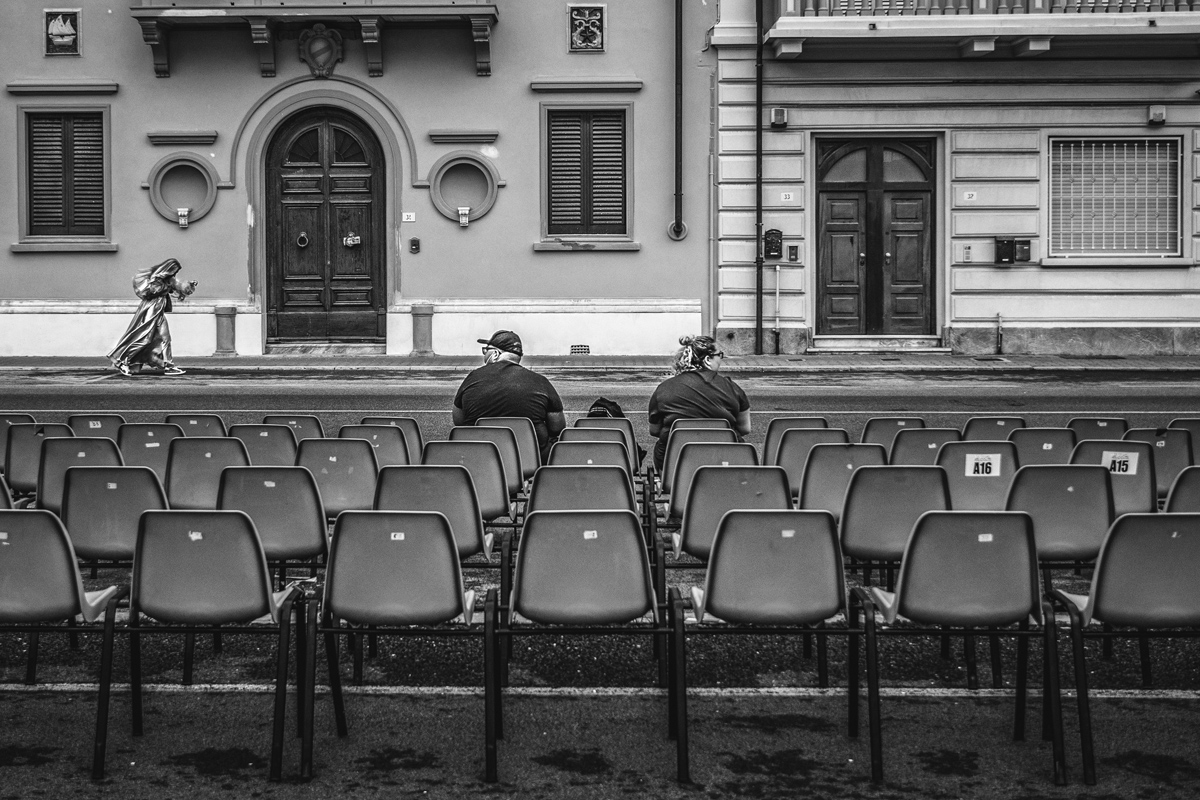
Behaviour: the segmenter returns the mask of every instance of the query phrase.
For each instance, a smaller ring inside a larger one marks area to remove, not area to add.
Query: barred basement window
[[[1050,256],[1182,256],[1180,188],[1180,145],[1178,139],[1055,139],[1050,141]]]
[[[28,236],[101,236],[105,234],[105,213],[103,115],[98,113],[69,113],[27,114],[28,173],[27,178]]]
[[[547,234],[552,236],[573,235],[623,235],[627,233],[626,111],[622,109],[558,109],[547,112]]]

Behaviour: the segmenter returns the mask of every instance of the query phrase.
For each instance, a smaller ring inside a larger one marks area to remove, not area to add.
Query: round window
[[[175,153],[159,161],[152,170],[145,187],[149,189],[151,202],[157,212],[168,220],[191,223],[203,217],[214,206],[217,190],[218,176],[214,167],[205,159],[190,153]],[[186,208],[186,219],[180,212]]]
[[[494,205],[499,187],[503,185],[498,172],[490,160],[473,151],[458,151],[444,156],[435,163],[430,174],[430,188],[431,198],[439,212],[448,218],[463,223],[464,219],[461,209],[467,209],[464,221],[473,221],[485,215]]]

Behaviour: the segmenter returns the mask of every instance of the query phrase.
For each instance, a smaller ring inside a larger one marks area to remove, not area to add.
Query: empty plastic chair
[[[683,552],[702,560],[709,558],[719,525],[728,511],[750,509],[787,510],[791,508],[791,495],[785,470],[777,466],[701,466],[696,469],[690,482],[691,500],[684,511],[680,530],[671,537],[676,558]]]
[[[440,512],[448,521],[455,540],[460,560],[481,553],[490,560],[493,537],[484,530],[481,511],[471,476],[466,467],[459,465],[415,465],[382,468],[379,475],[374,503],[375,510],[386,511]]]
[[[1102,417],[1078,417],[1069,420],[1067,427],[1074,431],[1076,435],[1077,442],[1087,439],[1120,439],[1128,428],[1127,422],[1124,418]]]
[[[30,495],[36,492],[40,468],[43,441],[48,438],[74,437],[74,433],[68,425],[55,423],[18,423],[10,426],[7,432],[5,477],[11,491],[16,495]]]
[[[1071,464],[1098,464],[1107,468],[1110,474],[1115,516],[1120,516],[1127,513],[1151,513],[1157,511],[1157,496],[1152,445],[1146,442],[1126,440],[1085,440],[1078,443],[1072,453]]]
[[[222,417],[216,414],[200,413],[202,414],[168,414],[165,419],[166,423],[178,425],[184,436],[226,437],[227,429]]]
[[[710,442],[689,442],[680,449],[673,476],[668,509],[668,518],[678,519],[683,517],[689,502],[693,476],[697,469],[704,466],[724,467],[739,466],[758,466],[758,452],[750,443]]]
[[[1050,588],[1048,565],[1075,565],[1094,561],[1114,516],[1111,482],[1107,469],[1099,465],[1034,465],[1021,467],[1013,478],[1006,502],[1006,511],[1024,511],[1032,517],[1037,546],[1038,558],[1043,567],[1046,589]]]
[[[1019,428],[1010,432],[1009,439],[1016,447],[1018,461],[1021,466],[1069,464],[1070,455],[1076,443],[1075,433],[1070,428]]]
[[[6,413],[0,412],[0,443],[7,443],[8,428],[15,424],[30,424],[36,422],[35,418],[31,415],[22,413]],[[0,473],[5,472],[6,454],[2,451],[6,448],[0,447]]]
[[[409,464],[407,443],[403,432],[397,427],[385,425],[344,425],[339,429],[338,438],[359,438],[368,441],[374,449],[378,465],[381,469],[386,466],[404,466]]]
[[[977,441],[981,440],[994,441],[1007,441],[1012,430],[1027,427],[1024,419],[1017,417],[993,416],[971,417],[963,428],[962,441]]]
[[[123,460],[114,440],[106,437],[67,437],[43,439],[37,486],[37,506],[57,514],[61,511],[65,475],[68,469],[75,467],[102,466],[124,466]]]
[[[320,493],[312,473],[304,467],[292,466],[225,467],[221,475],[217,504],[218,510],[236,510],[244,512],[253,520],[268,562],[305,561],[324,555],[326,551],[326,518]]]
[[[184,437],[170,440],[165,485],[169,504],[172,509],[196,509],[207,510],[216,509],[222,471],[229,466],[249,467],[250,463],[245,447],[239,439],[228,437]]]
[[[374,500],[378,468],[373,448],[369,442],[361,439],[327,439],[313,437],[299,441],[296,465],[308,468],[316,480],[327,519],[333,519],[346,510],[371,510]]]
[[[433,441],[426,443],[422,463],[426,465],[457,465],[467,469],[474,485],[482,519],[489,522],[513,514],[508,491],[504,468],[498,447],[491,441],[458,440],[454,441]]]
[[[669,492],[672,486],[674,469],[680,450],[684,444],[695,442],[728,442],[732,443],[737,441],[737,435],[732,429],[724,428],[684,428],[677,431],[672,431],[668,437],[663,459],[662,472],[660,478],[661,489],[663,493]]]
[[[1194,457],[1200,446],[1200,418],[1177,418],[1170,421],[1168,428],[1187,430],[1191,434],[1191,438]]]
[[[409,458],[408,463],[412,465],[419,464],[421,460],[424,443],[419,425],[415,419],[410,417],[367,416],[360,419],[360,424],[369,425],[387,425],[399,428],[404,436],[408,450]]]
[[[1200,513],[1200,466],[1194,466],[1181,471],[1175,480],[1169,493],[1163,511],[1171,513]]]
[[[548,466],[540,467],[533,477],[525,513],[541,510],[581,510],[594,509],[617,510],[638,510],[628,474],[623,468],[616,466]]]
[[[948,442],[961,440],[961,433],[955,428],[924,428],[922,429],[908,429],[898,432],[893,442],[888,461],[892,465],[919,466],[936,466],[938,453],[942,445]]]
[[[670,430],[674,430],[684,428],[694,428],[698,429],[707,428],[731,428],[729,421],[722,418],[693,418],[687,419],[681,418],[672,422]]]
[[[515,436],[510,428],[500,427],[455,426],[450,430],[450,441],[487,441],[495,444],[501,457],[507,490],[510,498],[515,499],[523,485],[523,467]]]
[[[637,474],[637,457],[631,454],[626,443],[627,437],[624,431],[616,428],[576,427],[571,427],[563,430],[554,444],[569,442],[612,442],[620,444],[627,454],[627,471],[632,475]]]
[[[143,511],[167,509],[167,500],[162,484],[153,470],[144,466],[89,466],[71,468],[66,471],[60,516],[68,531],[78,558],[90,561],[131,562],[134,554],[140,517]]]
[[[950,509],[949,483],[944,469],[937,466],[875,466],[867,465],[854,470],[846,490],[840,524],[841,549],[845,555],[866,562],[899,563],[915,522],[927,511],[942,511]]]
[[[966,511],[1000,511],[1004,509],[1007,495],[1013,476],[1020,465],[1015,445],[1008,441],[977,440],[945,443],[938,452],[937,465],[945,468],[950,488],[952,509]]]
[[[475,422],[476,426],[493,427],[506,427],[512,430],[515,436],[520,457],[522,470],[522,481],[528,481],[541,464],[541,453],[536,431],[531,420],[521,417],[482,417]]]
[[[599,428],[614,429],[622,431],[626,438],[626,445],[630,453],[633,473],[638,471],[638,448],[632,421],[627,418],[599,417],[583,417],[575,420],[574,427],[579,428]]]
[[[896,435],[903,430],[916,429],[921,429],[925,427],[924,419],[917,417],[878,417],[869,419],[864,427],[861,443],[876,443],[882,445],[890,453]]]
[[[105,437],[116,441],[119,427],[125,423],[125,419],[121,414],[107,413],[97,413],[93,414],[75,414],[68,417],[67,423],[74,431],[76,436],[85,437]]]
[[[788,429],[782,436],[774,464],[782,467],[786,470],[793,494],[798,495],[804,479],[804,472],[810,450],[818,444],[849,444],[849,437],[845,429]]]
[[[1176,476],[1183,470],[1193,465],[1193,446],[1190,432],[1180,428],[1135,428],[1127,431],[1123,436],[1123,440],[1147,442],[1152,445],[1156,482],[1156,490],[1159,498],[1165,498]]]
[[[262,424],[277,424],[286,425],[292,429],[298,443],[306,439],[317,438],[324,438],[324,430],[321,422],[316,416],[299,414],[274,414],[264,416]]]
[[[289,426],[270,424],[235,424],[229,426],[229,436],[240,439],[245,446],[252,466],[294,466],[297,447],[296,439],[292,430]]]
[[[582,440],[578,441],[560,441],[552,445],[546,465],[557,466],[618,466],[628,475],[628,453],[623,443],[616,441]]]
[[[145,466],[153,470],[161,482],[165,483],[170,441],[184,436],[183,431],[178,425],[167,423],[127,423],[118,429],[117,442],[126,466]]]
[[[858,468],[866,466],[882,466],[887,464],[887,453],[881,444],[820,443],[813,446],[809,452],[798,497],[798,507],[807,510],[824,510],[830,512],[836,520],[840,518],[845,500],[847,488],[854,473]]]
[[[785,432],[794,429],[809,429],[818,428],[823,429],[829,427],[824,417],[775,417],[769,423],[765,437],[762,452],[761,464],[775,464],[780,443]]]

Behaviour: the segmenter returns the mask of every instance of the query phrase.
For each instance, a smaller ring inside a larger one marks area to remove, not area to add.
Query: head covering
[[[492,334],[491,339],[477,339],[478,342],[501,351],[512,353],[519,356],[523,356],[522,342],[519,336],[514,332],[507,330],[499,330]]]
[[[703,369],[705,365],[705,360],[717,352],[716,342],[711,336],[681,336],[679,342],[682,346],[675,354],[675,358],[673,366],[676,374]]]

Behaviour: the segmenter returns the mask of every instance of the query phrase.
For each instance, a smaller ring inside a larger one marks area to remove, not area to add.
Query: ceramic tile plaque
[[[80,9],[48,9],[43,11],[43,34],[44,54],[48,56],[77,56],[81,54],[80,41]]]

